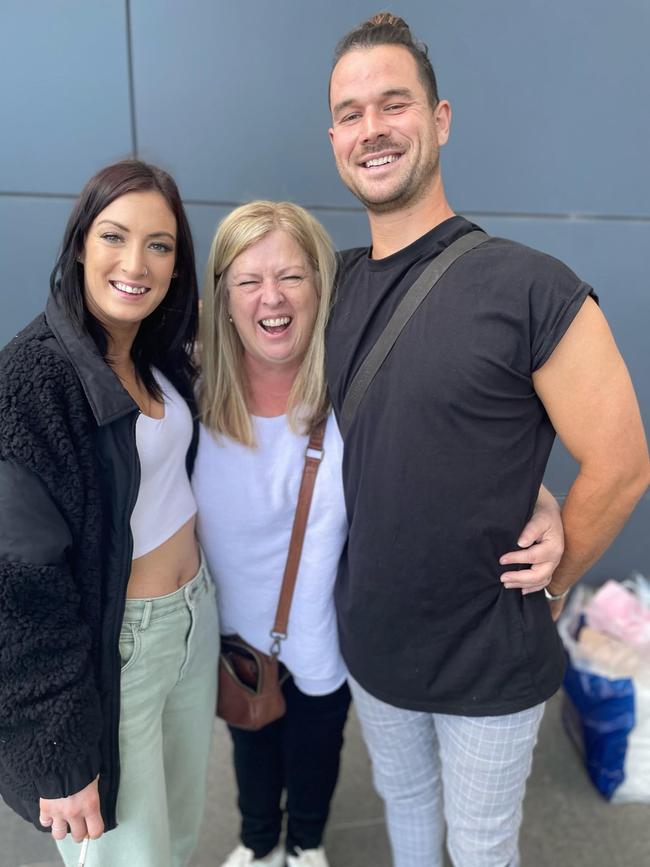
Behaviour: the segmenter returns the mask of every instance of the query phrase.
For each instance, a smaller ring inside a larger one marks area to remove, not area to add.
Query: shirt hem
[[[193,517],[197,514],[197,509],[194,505],[193,508],[187,516],[175,521],[170,529],[166,529],[160,533],[158,537],[159,541],[151,546],[147,545],[146,550],[142,551],[136,550],[135,541],[132,561],[150,553],[163,544],[180,529]]]
[[[537,372],[549,359],[570,327],[587,298],[591,297],[597,300],[594,292],[591,286],[583,281],[581,281],[572,297],[568,299],[551,334],[546,336],[543,346],[539,349],[532,360],[531,369],[533,373]]]
[[[344,673],[338,676],[325,679],[318,679],[302,678],[294,673],[292,673],[293,680],[296,686],[303,694],[311,696],[323,696],[328,695],[338,690],[347,680],[348,675],[346,670]]]
[[[352,669],[348,665],[350,678],[357,682],[363,689],[376,699],[397,708],[411,711],[473,717],[488,716],[500,716],[520,712],[543,703],[552,697],[558,690],[562,684],[562,677],[558,681],[557,685],[509,702],[490,703],[480,702],[470,704],[430,700],[422,700],[399,697],[375,688],[352,673]]]

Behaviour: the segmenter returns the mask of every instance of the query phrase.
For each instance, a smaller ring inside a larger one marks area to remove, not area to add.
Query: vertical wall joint
[[[131,133],[131,148],[133,158],[138,158],[138,147],[137,128],[135,104],[134,69],[133,68],[133,46],[132,29],[131,6],[130,0],[125,0],[125,13],[126,29],[127,51],[127,70],[128,76],[129,98]]]

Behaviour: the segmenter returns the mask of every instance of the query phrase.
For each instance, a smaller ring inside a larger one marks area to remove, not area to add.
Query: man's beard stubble
[[[402,180],[395,189],[389,192],[385,197],[374,199],[367,197],[352,181],[345,178],[339,168],[339,175],[344,184],[361,203],[369,213],[380,215],[398,211],[417,203],[426,196],[434,180],[439,173],[439,152],[436,147],[431,155],[431,159],[424,166],[416,165]],[[390,143],[382,143],[381,148],[367,149],[365,155],[370,156],[380,150],[392,149]]]

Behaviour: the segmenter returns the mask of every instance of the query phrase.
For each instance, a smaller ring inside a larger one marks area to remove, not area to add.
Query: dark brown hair
[[[78,331],[90,334],[102,355],[106,357],[108,341],[105,329],[87,308],[84,296],[84,271],[79,259],[83,252],[88,231],[98,214],[118,198],[128,193],[154,191],[162,194],[177,222],[176,254],[173,277],[164,300],[140,325],[131,352],[137,375],[152,397],[161,398],[160,390],[151,370],[153,365],[168,375],[173,372],[175,381],[179,375],[190,382],[194,380],[195,372],[191,357],[196,337],[198,313],[198,290],[191,232],[177,186],[170,175],[158,167],[136,160],[125,160],[103,168],[88,181],[81,193],[68,220],[60,252],[50,278],[51,291]]]
[[[414,38],[409,27],[403,19],[388,12],[380,12],[360,24],[347,33],[338,43],[335,49],[332,67],[332,72],[339,61],[346,53],[358,49],[367,49],[383,45],[397,45],[407,49],[415,61],[419,78],[426,91],[431,108],[435,108],[439,100],[436,77],[428,55],[428,47],[422,42]]]

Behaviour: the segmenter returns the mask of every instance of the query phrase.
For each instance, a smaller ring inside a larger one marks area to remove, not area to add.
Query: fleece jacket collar
[[[54,296],[50,295],[46,307],[45,318],[63,352],[69,360],[78,376],[98,426],[108,425],[119,418],[138,409],[137,405],[122,385],[114,372],[101,355],[91,337],[86,333],[79,333],[60,306]]]

